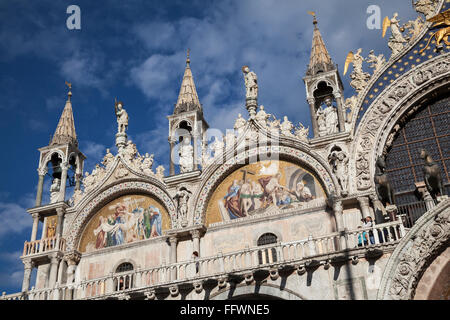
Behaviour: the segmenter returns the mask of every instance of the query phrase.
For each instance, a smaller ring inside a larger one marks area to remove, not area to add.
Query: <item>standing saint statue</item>
[[[121,101],[117,102],[116,100],[115,105],[115,113],[117,118],[118,128],[118,133],[125,133],[126,129],[127,131],[128,123],[128,115],[126,111],[123,107],[123,103]]]
[[[246,99],[252,99],[257,100],[258,94],[258,89],[257,76],[254,72],[250,71],[249,67],[248,66],[244,66],[243,65],[242,70],[244,74],[244,77],[246,89]]]
[[[173,199],[176,200],[177,204],[177,217],[179,221],[183,227],[186,226],[187,222],[188,203],[190,196],[191,193],[186,187],[182,186],[184,187],[180,187]]]
[[[180,172],[182,173],[189,172],[193,170],[193,148],[190,142],[190,137],[188,136],[184,136],[179,148],[179,154],[180,160],[179,158]]]
[[[338,127],[338,117],[336,108],[332,105],[332,99],[328,96],[325,100],[325,102],[326,106],[323,112],[324,112],[326,124],[327,131],[327,134],[331,134],[339,132]]]

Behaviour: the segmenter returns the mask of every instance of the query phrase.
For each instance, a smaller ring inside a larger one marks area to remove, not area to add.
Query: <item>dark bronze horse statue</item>
[[[432,158],[425,149],[421,149],[420,154],[421,160],[422,158],[425,162],[423,171],[425,183],[428,191],[433,198],[439,195],[440,196],[444,195],[443,190],[443,182],[439,165],[435,162],[434,162]]]
[[[386,165],[385,161],[383,157],[379,156],[377,159],[376,164],[375,176],[374,179],[376,191],[378,198],[383,204],[386,208],[387,205],[394,205],[395,200],[393,190],[390,183],[388,176],[386,172]]]

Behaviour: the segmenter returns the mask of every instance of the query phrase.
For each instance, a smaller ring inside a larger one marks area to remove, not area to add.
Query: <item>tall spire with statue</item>
[[[198,167],[201,162],[201,155],[206,148],[206,131],[209,127],[203,116],[203,110],[197,92],[190,64],[190,49],[187,50],[186,65],[177,101],[172,115],[168,115],[169,125],[170,163],[170,175],[175,175],[175,164],[179,165],[180,173],[185,173],[198,170]],[[178,154],[175,150],[178,145]]]
[[[306,74],[303,79],[306,87],[307,95],[307,99],[310,109],[314,138],[329,136],[337,134],[345,131],[345,117],[343,95],[344,88],[336,65],[333,62],[326,47],[318,27],[318,23],[315,12],[309,12],[313,17],[313,23],[314,27],[310,60]]]

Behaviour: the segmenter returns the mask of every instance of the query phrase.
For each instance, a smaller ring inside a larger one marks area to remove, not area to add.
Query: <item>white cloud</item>
[[[32,220],[27,212],[25,208],[16,203],[0,202],[0,221],[3,221],[0,225],[0,237],[4,236],[10,233],[19,233],[32,226]]]

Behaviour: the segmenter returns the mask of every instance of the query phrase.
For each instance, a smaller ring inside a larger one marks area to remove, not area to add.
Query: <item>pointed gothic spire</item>
[[[335,69],[335,66],[326,48],[320,32],[317,26],[317,21],[316,16],[314,12],[309,12],[313,17],[313,21],[314,27],[313,36],[312,47],[309,66],[308,65],[307,75],[310,76],[315,75],[321,72],[325,72],[330,71]]]
[[[77,146],[78,144],[75,128],[71,100],[72,93],[71,90],[71,84],[66,81],[66,85],[67,85],[69,89],[68,96],[68,100],[67,100],[63,111],[54,134],[50,145],[63,144],[73,144]]]
[[[178,98],[175,108],[174,114],[177,114],[181,112],[189,111],[199,109],[201,110],[201,105],[197,93],[193,77],[190,66],[190,50],[188,49],[187,53],[186,66]]]

